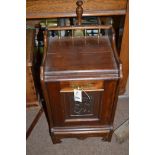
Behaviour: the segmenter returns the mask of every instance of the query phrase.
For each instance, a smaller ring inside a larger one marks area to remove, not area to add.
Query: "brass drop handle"
[[[76,2],[77,6],[76,10],[77,18],[77,25],[81,25],[82,17],[83,11],[82,4],[83,6],[83,1],[82,0],[79,0]]]
[[[74,89],[81,88],[81,89],[85,88],[84,89],[93,87],[93,84],[91,83],[87,83],[83,85],[73,84],[70,86]]]

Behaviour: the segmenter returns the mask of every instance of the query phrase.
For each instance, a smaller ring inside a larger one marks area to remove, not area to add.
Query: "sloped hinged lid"
[[[53,81],[74,80],[97,79],[116,79],[120,78],[120,65],[114,54],[114,50],[108,36],[106,35],[104,36],[99,36],[101,37],[96,36],[78,37],[64,37],[59,39],[57,38],[53,38],[49,37],[47,42],[48,42],[46,57],[44,61],[43,68],[43,77],[45,81]]]

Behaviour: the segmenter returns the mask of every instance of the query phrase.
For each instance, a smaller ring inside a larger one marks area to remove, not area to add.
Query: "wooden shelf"
[[[76,6],[76,1],[72,0],[48,0],[27,0],[26,3],[26,17],[27,19],[40,18],[46,18],[65,17],[71,17],[76,16],[76,10],[77,4]],[[96,1],[89,0],[85,0],[83,4],[83,10],[84,8],[83,16],[93,16],[112,15],[122,15],[126,13],[126,10],[127,0],[103,0],[94,0]]]

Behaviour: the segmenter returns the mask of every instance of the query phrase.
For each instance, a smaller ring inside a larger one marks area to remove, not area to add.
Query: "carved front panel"
[[[92,92],[87,92],[87,95],[86,95],[83,91],[82,96],[82,102],[74,101],[74,93],[72,92],[66,92],[61,93],[61,100],[63,107],[64,105],[65,117],[66,119],[85,118],[94,118],[98,119],[99,117],[101,106],[102,101],[103,91],[94,91],[96,92],[90,91]],[[89,97],[87,96],[88,95],[89,95]]]
[[[70,96],[70,101],[69,99],[70,105],[70,116],[88,116],[93,115],[93,108],[94,102],[94,98],[92,95],[88,97],[90,97],[89,99],[87,96],[83,96],[82,98],[82,102],[74,101],[74,97],[72,96]]]

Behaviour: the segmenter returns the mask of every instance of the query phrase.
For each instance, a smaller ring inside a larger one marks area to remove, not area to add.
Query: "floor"
[[[124,142],[121,144],[118,143],[114,134],[113,135],[112,140],[110,143],[101,141],[102,138],[88,138],[84,140],[75,139],[73,138],[67,139],[63,139],[61,144],[52,144],[51,138],[50,138],[48,130],[48,126],[44,113],[43,113],[39,120],[28,139],[27,140],[26,148],[27,152],[27,155],[80,155],[128,155],[129,153],[129,141],[128,139]],[[114,128],[116,128],[129,118],[129,101],[128,97],[121,97],[118,102],[117,107],[114,124]],[[28,108],[27,111],[26,121],[27,127],[28,128],[34,118],[35,114],[38,112],[39,108]]]

